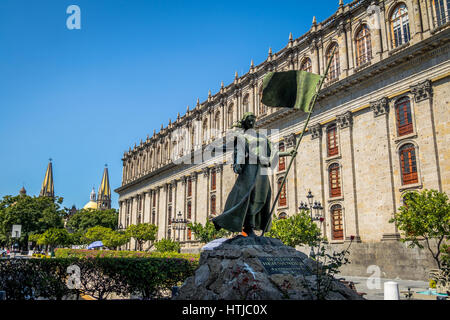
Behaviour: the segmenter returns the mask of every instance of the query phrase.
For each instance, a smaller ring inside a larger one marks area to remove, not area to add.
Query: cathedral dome
[[[90,200],[92,201],[90,201],[82,208],[85,209],[98,209],[98,207],[97,202]]]

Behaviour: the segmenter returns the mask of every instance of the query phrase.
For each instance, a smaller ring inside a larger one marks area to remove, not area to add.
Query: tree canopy
[[[278,219],[273,221],[271,230],[265,234],[269,237],[280,239],[284,244],[295,248],[296,245],[306,245],[315,246],[321,241],[321,232],[318,226],[311,219],[308,213],[302,210],[302,211],[285,219]]]
[[[232,234],[228,231],[224,229],[222,229],[218,231],[215,229],[214,225],[211,221],[207,220],[204,226],[200,223],[189,223],[188,226],[190,228],[196,239],[204,243],[207,243],[214,240],[215,239],[226,237]]]
[[[28,241],[29,234],[40,234],[51,228],[64,228],[63,218],[65,215],[65,209],[60,208],[64,198],[58,197],[53,198],[47,197],[39,197],[24,195],[6,196],[0,201],[0,242],[4,245],[11,242],[11,231],[13,225],[18,224],[22,226],[21,237],[18,242],[24,243]]]
[[[118,211],[115,209],[102,210],[96,209],[81,209],[74,214],[70,217],[67,223],[67,227],[70,231],[75,232],[79,232],[84,233],[89,229],[96,226],[100,226],[114,230],[118,229],[117,228],[118,222]]]
[[[409,243],[409,246],[423,248],[425,244],[431,253],[436,262],[438,267],[441,268],[441,259],[442,249],[446,239],[450,238],[450,203],[447,194],[434,190],[424,190],[421,192],[409,192],[404,195],[404,205],[400,207],[398,212],[390,222],[396,224],[398,229],[404,233],[401,241]]]
[[[148,223],[142,223],[135,225],[131,225],[127,228],[126,232],[128,233],[130,237],[134,238],[137,242],[138,244],[139,250],[142,250],[143,243],[146,241],[152,241],[156,240],[156,238],[158,227],[155,225]]]

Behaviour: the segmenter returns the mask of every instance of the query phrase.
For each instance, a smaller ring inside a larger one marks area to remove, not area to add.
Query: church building
[[[322,221],[316,221],[333,248],[345,247],[352,238],[353,267],[361,276],[366,276],[366,266],[379,265],[387,278],[405,274],[410,278],[423,277],[425,270],[433,267],[432,260],[425,250],[415,251],[399,241],[401,235],[395,224],[388,222],[397,213],[406,192],[433,189],[450,194],[450,85],[450,33],[449,2],[445,0],[394,0],[376,1],[358,0],[347,4],[340,0],[335,14],[320,23],[314,19],[309,31],[297,38],[290,35],[285,47],[277,52],[268,51],[267,59],[258,65],[251,62],[248,72],[240,76],[236,72],[234,81],[212,94],[182,115],[125,152],[122,159],[123,165],[122,185],[115,190],[119,195],[119,224],[125,226],[147,222],[158,225],[158,239],[167,238],[179,240],[185,250],[197,250],[201,245],[186,226],[180,230],[174,218],[203,224],[209,219],[222,213],[227,197],[237,177],[231,166],[231,152],[193,164],[179,164],[175,159],[202,154],[210,143],[224,136],[245,112],[252,111],[257,117],[256,127],[260,129],[277,129],[279,133],[268,138],[282,150],[290,151],[302,132],[306,119],[305,112],[285,108],[269,108],[261,103],[263,77],[270,71],[302,70],[324,75],[328,59],[333,62],[291,170],[286,174],[288,159],[280,158],[277,169],[270,177],[273,198],[277,193],[283,177],[287,175],[286,185],[282,188],[275,212],[276,219],[294,215],[312,199],[320,203]],[[126,248],[135,248],[133,242]],[[175,134],[181,130],[187,134]]]

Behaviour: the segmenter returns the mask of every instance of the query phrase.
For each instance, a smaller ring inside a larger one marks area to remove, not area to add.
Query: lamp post
[[[310,190],[309,189],[307,196],[307,202],[302,201],[299,207],[300,211],[301,210],[309,211],[310,215],[312,221],[318,221],[323,222],[324,219],[322,214],[323,212],[323,208],[320,202],[316,201],[313,200],[314,196],[312,194]],[[313,215],[314,212],[314,217]]]
[[[188,221],[187,219],[182,218],[182,216],[181,211],[178,212],[176,220],[174,217],[172,220],[172,224],[174,225],[173,229],[176,230],[178,230],[178,237],[177,241],[180,241],[180,234],[181,230],[186,230],[186,225]]]

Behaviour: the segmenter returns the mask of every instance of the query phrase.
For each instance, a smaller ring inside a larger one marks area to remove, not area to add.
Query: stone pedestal
[[[202,251],[199,266],[194,275],[186,280],[180,289],[179,294],[173,299],[180,300],[310,300],[317,299],[317,284],[316,263],[303,253],[284,245],[277,239],[262,237],[253,238],[238,236],[208,250]],[[331,289],[324,298],[332,300],[359,300],[363,299],[355,292],[333,278],[331,282]]]

